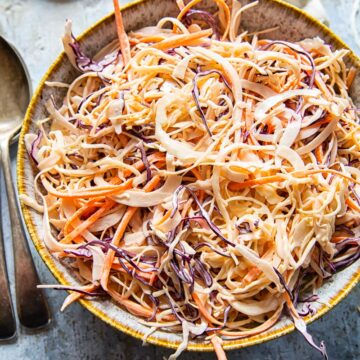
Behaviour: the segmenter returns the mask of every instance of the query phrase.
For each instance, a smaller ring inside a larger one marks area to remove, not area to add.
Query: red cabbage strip
[[[204,265],[199,259],[196,258],[194,259],[195,263],[194,267],[195,269],[195,276],[198,275],[197,277],[200,277],[205,283],[207,287],[211,287],[213,283],[213,280],[211,275]]]
[[[182,323],[184,320],[184,318],[179,315],[175,308],[175,306],[172,301],[171,296],[170,298],[167,294],[168,301],[172,311],[175,316],[178,320],[178,321]]]
[[[147,286],[152,287],[152,285],[147,282],[140,276],[135,272],[135,269],[131,270],[124,264],[123,260],[119,257],[118,260],[123,269],[131,276],[135,279],[142,283],[143,284]]]
[[[315,294],[313,294],[305,298],[301,299],[298,300],[299,304],[300,303],[315,302],[319,300],[319,296]]]
[[[177,265],[173,259],[172,261],[171,259],[170,264],[176,274],[180,280],[186,283],[191,284],[193,281],[193,279],[189,277],[189,275],[184,271],[179,269],[178,265]]]
[[[273,268],[275,272],[279,278],[279,280],[285,291],[286,291],[290,298],[293,303],[294,297],[291,291],[287,285],[285,281],[285,280],[280,272],[274,267]]]
[[[343,246],[354,245],[360,247],[360,238],[346,238],[337,243],[336,244],[335,246],[338,251],[342,250],[345,247]]]
[[[205,330],[208,331],[216,331],[224,329],[227,323],[228,317],[228,315],[231,309],[231,305],[228,305],[225,309],[223,314],[224,322],[223,320],[223,324],[221,327],[213,328],[209,327]]]
[[[319,346],[315,344],[315,343],[312,337],[307,331],[306,325],[303,319],[294,317],[293,319],[296,329],[302,334],[309,344],[320,352],[326,360],[328,359],[328,355],[327,354],[325,345],[323,341],[321,341]]]
[[[301,285],[302,281],[309,272],[309,268],[308,268],[303,271],[300,272],[297,279],[292,293],[293,293],[293,301],[294,306],[296,306],[299,300],[299,297]]]
[[[179,311],[181,311],[178,305],[174,304],[170,296],[166,295],[167,298],[171,309],[173,313],[178,320],[178,321],[182,322],[186,320],[194,323],[199,317],[199,313],[197,309],[195,308],[190,304],[185,304],[185,309],[186,310],[182,311],[182,315],[179,314],[175,307],[176,306],[178,307]],[[189,315],[189,317],[185,315],[185,311],[186,311]]]
[[[194,307],[190,304],[186,303],[185,305],[185,309],[184,314],[186,311],[186,319],[191,321],[193,322],[198,319],[199,319],[200,315],[199,310]]]
[[[202,206],[200,202],[195,194],[191,189],[184,185],[180,185],[176,190],[174,194],[172,202],[173,206],[173,208],[172,212],[170,216],[173,217],[178,208],[178,196],[179,192],[183,189],[186,189],[191,195],[194,199],[199,209],[201,215],[204,219],[212,231],[222,240],[229,245],[233,247],[236,247],[233,243],[223,236],[220,230],[211,220],[209,215],[205,209]]]
[[[77,249],[87,248],[88,246],[95,245],[100,245],[103,249],[103,250],[107,251],[110,249],[114,251],[116,256],[125,260],[130,264],[137,270],[141,272],[153,272],[159,270],[155,267],[151,267],[144,269],[140,268],[128,255],[123,249],[117,247],[110,243],[105,242],[100,240],[93,240],[91,241],[78,247]]]
[[[146,169],[146,183],[150,181],[152,177],[152,174],[150,166],[146,153],[143,142],[140,142],[138,146],[139,149],[141,154],[141,158],[144,165]]]
[[[198,77],[203,76],[210,75],[208,74],[214,73],[218,74],[222,79],[225,85],[229,90],[231,93],[231,88],[220,71],[216,70],[210,70],[208,71],[200,72],[195,75],[193,79],[193,89],[192,91],[193,97],[199,112],[203,123],[210,137],[212,137],[212,134],[208,126],[207,122],[206,117],[201,107],[199,99],[200,93],[199,94],[199,89],[197,83]]]
[[[302,311],[298,311],[298,315],[301,315],[299,316],[304,317],[310,314],[312,315],[315,314],[315,309],[312,308],[311,304],[307,303],[306,303],[303,308]],[[305,311],[304,309],[305,307]]]
[[[109,65],[115,61],[119,55],[120,51],[109,55],[99,62],[96,62],[84,54],[81,50],[80,45],[72,35],[73,42],[68,44],[72,49],[75,56],[76,64],[79,70],[83,72],[91,71],[98,72],[102,71],[105,67]]]
[[[159,300],[151,294],[146,294],[154,305],[154,309],[152,315],[148,318],[145,320],[149,321],[153,321],[151,320],[155,319],[159,304]]]
[[[318,247],[319,253],[318,261],[318,265],[321,271],[324,278],[328,278],[331,277],[331,273],[326,270],[325,267],[324,260],[327,258],[324,256],[324,252],[322,248],[320,247]]]
[[[216,37],[216,39],[220,39],[219,33],[219,29],[218,24],[216,20],[212,14],[206,11],[202,10],[198,10],[190,9],[185,15],[183,19],[185,23],[191,24],[191,22],[190,18],[196,17],[200,19],[202,21],[206,23],[212,28],[214,33]]]
[[[355,186],[356,185],[352,184],[350,185],[350,189],[352,192],[358,205],[360,206],[360,198],[359,194],[355,191]]]
[[[342,224],[340,225],[336,225],[335,230],[336,231],[342,231],[347,233],[348,235],[353,236],[356,234],[347,226]]]
[[[107,296],[107,294],[106,293],[102,291],[96,292],[90,292],[76,288],[77,287],[65,286],[67,287],[62,287],[58,286],[60,287],[53,287],[50,289],[59,290],[64,290],[77,292],[87,296]]]
[[[309,83],[309,88],[312,88],[314,84],[316,71],[316,67],[314,61],[312,57],[308,52],[304,50],[300,50],[291,43],[285,41],[275,40],[266,45],[261,48],[263,50],[267,50],[271,45],[275,44],[279,44],[284,45],[288,47],[294,51],[305,56],[309,61],[312,69],[312,71]]]
[[[176,248],[172,251],[177,255],[178,255],[188,261],[190,261],[191,257],[189,254],[186,254],[180,251],[180,250]],[[154,243],[154,244],[162,246],[169,248],[171,246],[167,243],[164,242],[159,238],[157,236],[155,242],[153,237],[151,237],[151,238]],[[170,240],[169,242],[171,242]]]
[[[217,249],[212,245],[208,243],[202,242],[197,244],[193,247],[195,251],[202,247],[209,247],[211,250],[220,255],[229,258],[231,258],[231,256],[227,254],[222,252]]]
[[[38,165],[38,162],[35,157],[35,153],[36,149],[38,152],[38,147],[41,141],[42,137],[42,131],[39,130],[37,136],[34,140],[31,145],[31,147],[29,155],[36,165]]]
[[[335,245],[338,251],[335,255],[333,261],[331,261],[325,258],[325,260],[330,267],[333,272],[335,272],[341,270],[346,267],[352,264],[360,258],[360,238],[346,238]],[[338,261],[336,261],[336,257],[344,253],[351,248],[356,248],[356,250],[353,254],[346,258],[342,260]]]
[[[64,250],[65,253],[70,254],[81,257],[91,258],[92,256],[92,254],[90,250],[85,248],[77,248],[79,249],[71,250]]]
[[[81,109],[81,108],[86,101],[92,96],[94,92],[90,92],[85,98],[83,98],[79,104],[77,111],[77,114]]]
[[[153,272],[159,270],[155,267],[153,267],[145,269],[140,268],[123,250],[111,244],[108,244],[110,249],[111,249],[115,252],[117,257],[122,258],[132,265],[135,269],[141,272]]]
[[[358,248],[358,250],[351,256],[346,259],[336,262],[329,262],[329,266],[335,271],[338,271],[343,269],[349,266],[355,262],[360,258],[360,248]]]
[[[128,130],[124,131],[125,135],[127,133],[130,135],[134,136],[143,141],[143,143],[149,143],[153,142],[152,140],[147,138],[146,136],[141,133],[140,128],[139,130],[137,126],[135,126],[130,129],[126,129]]]

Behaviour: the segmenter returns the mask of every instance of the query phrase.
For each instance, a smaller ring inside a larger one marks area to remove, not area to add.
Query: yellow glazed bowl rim
[[[51,65],[41,80],[34,93],[26,113],[20,136],[17,160],[17,182],[19,195],[26,194],[25,175],[26,149],[24,143],[24,136],[28,132],[35,106],[38,102],[45,85],[45,82],[49,77],[61,64],[61,62],[66,55],[63,51]],[[63,285],[69,285],[63,273],[58,269],[53,258],[41,244],[42,242],[35,228],[31,217],[29,208],[21,204],[22,213],[25,223],[35,247],[41,257],[56,279]],[[228,350],[241,348],[265,342],[279,337],[294,331],[294,324],[289,324],[277,329],[270,330],[265,333],[245,338],[234,340],[225,340],[223,345],[224,349]],[[341,290],[326,303],[321,306],[314,315],[305,317],[306,323],[310,323],[325,314],[346,297],[360,280],[360,266],[358,268]],[[85,300],[80,300],[81,304],[94,315],[119,330],[138,339],[142,339],[144,334],[129,327],[111,318],[109,315],[95,307],[91,301]],[[337,46],[351,50],[340,38],[327,27],[317,20],[305,12],[281,0],[271,0],[275,3],[296,12],[298,16],[304,18],[312,23],[322,30]],[[78,40],[82,40],[97,30],[100,25],[112,21],[114,13],[112,12],[101,19],[89,28],[78,37]],[[179,342],[171,341],[160,339],[153,335],[146,337],[149,343],[175,349],[179,346]],[[213,351],[212,345],[205,343],[189,343],[188,350],[199,351]],[[123,10],[128,9],[147,0],[136,0],[122,7]],[[355,62],[360,64],[360,59],[351,51],[349,57]]]

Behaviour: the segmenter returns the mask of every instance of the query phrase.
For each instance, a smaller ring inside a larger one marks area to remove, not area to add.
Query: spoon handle
[[[16,334],[16,323],[13,311],[10,292],[8,279],[4,248],[4,244],[3,239],[1,228],[0,229],[0,305],[1,309],[0,314],[0,340],[7,340],[13,338]],[[0,222],[1,224],[1,217]]]
[[[15,269],[15,276],[16,298],[18,314],[20,322],[24,327],[35,329],[47,325],[50,320],[50,313],[44,296],[41,290],[36,287],[39,283],[39,280],[32,258],[21,221],[19,209],[17,205],[16,196],[12,179],[9,151],[9,141],[3,141],[0,143],[1,149],[1,160],[3,167],[9,207],[13,245]]]

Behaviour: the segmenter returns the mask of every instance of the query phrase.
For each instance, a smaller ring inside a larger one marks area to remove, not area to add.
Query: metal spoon
[[[29,76],[25,66],[18,53],[0,36],[0,138],[1,164],[3,168],[8,199],[13,245],[15,269],[15,277],[16,299],[18,315],[21,324],[32,329],[41,327],[47,324],[50,319],[50,315],[48,307],[42,291],[36,288],[39,283],[39,281],[31,255],[21,221],[21,217],[17,203],[11,171],[9,152],[9,145],[11,140],[21,127],[23,118],[28,105],[31,91]],[[4,259],[0,257],[0,272],[5,274],[5,270],[1,270],[6,268]],[[6,293],[6,299],[9,299],[9,293],[3,285],[0,289],[0,293]],[[0,323],[0,327],[5,325]]]

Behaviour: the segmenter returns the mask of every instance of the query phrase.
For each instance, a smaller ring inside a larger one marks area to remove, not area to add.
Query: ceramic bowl
[[[279,28],[266,35],[268,38],[292,41],[298,41],[305,38],[319,36],[335,48],[348,48],[333,32],[310,16],[298,9],[281,1],[261,0],[257,6],[243,13],[241,21],[241,28],[251,32],[274,27]],[[59,81],[70,83],[78,75],[63,52],[56,59],[41,81],[32,99],[26,114],[19,143],[17,172],[19,193],[33,196],[34,192],[33,180],[35,175],[35,171],[26,152],[24,144],[24,134],[35,131],[35,120],[47,117],[44,102],[52,95],[59,104],[64,96],[64,90],[45,87],[45,81]],[[358,262],[334,276],[321,287],[318,291],[321,303],[315,305],[317,313],[306,318],[307,323],[313,321],[331,309],[345,297],[356,284],[360,277],[360,267]],[[171,0],[144,0],[132,3],[124,7],[122,13],[126,30],[133,30],[146,26],[156,24],[159,19],[165,16],[175,16],[178,12],[175,1]],[[138,322],[137,318],[114,304],[109,300],[93,301],[81,300],[81,304],[99,318],[118,329],[137,338],[142,338],[148,328]],[[30,208],[23,206],[22,211],[26,225],[35,246],[41,257],[58,281],[64,285],[78,285],[77,280],[64,266],[49,253],[42,240],[42,218],[40,214]],[[83,33],[78,39],[83,49],[86,54],[93,55],[110,42],[116,38],[114,15],[110,14]],[[289,318],[283,317],[274,327],[265,332],[258,335],[236,340],[224,340],[224,349],[234,349],[249,346],[282,336],[294,330],[294,326]],[[172,348],[176,348],[182,340],[181,335],[158,330],[147,338],[147,342]],[[357,76],[351,88],[351,94],[355,102],[360,106],[360,60],[351,52],[348,58],[348,65],[354,66],[358,69]],[[199,351],[213,351],[212,345],[201,340],[190,340],[188,349]],[[200,5],[205,9],[211,11],[215,10],[213,1],[203,1]],[[241,0],[242,4],[247,4],[249,0]]]

